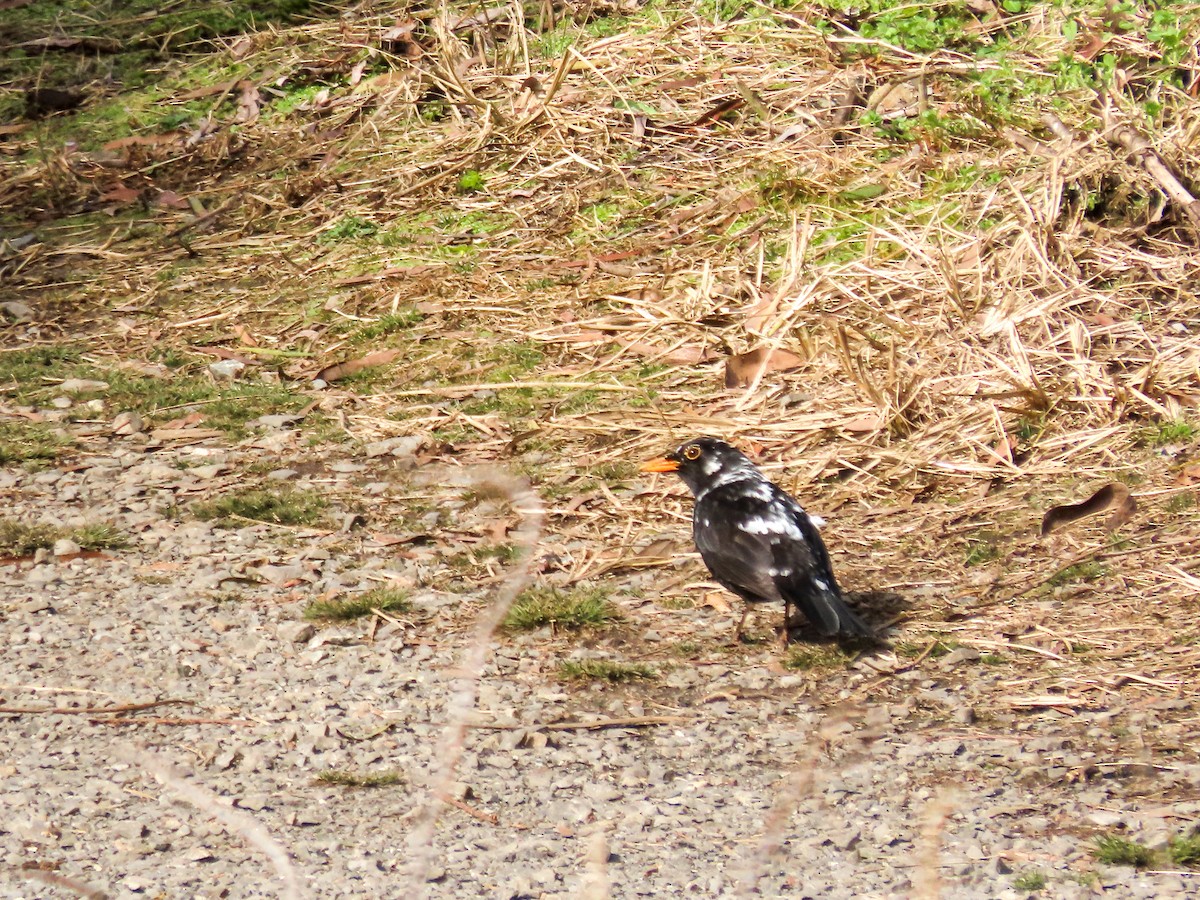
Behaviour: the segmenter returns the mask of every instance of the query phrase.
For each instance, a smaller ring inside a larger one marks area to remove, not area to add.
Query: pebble
[[[82,549],[80,545],[74,541],[66,538],[60,538],[54,542],[52,551],[55,557],[72,555],[80,553]]]
[[[246,369],[246,364],[238,360],[227,359],[209,364],[207,368],[215,380],[222,381],[232,381],[237,379]]]
[[[66,393],[92,393],[106,391],[110,388],[109,383],[98,380],[93,380],[72,378],[64,380],[58,387]]]

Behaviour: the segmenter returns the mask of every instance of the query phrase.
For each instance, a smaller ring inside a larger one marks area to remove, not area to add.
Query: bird
[[[738,640],[751,604],[783,600],[785,610],[783,639],[786,646],[790,608],[795,604],[825,638],[875,638],[871,628],[846,604],[834,575],[829,555],[817,528],[824,522],[809,515],[798,501],[768,479],[748,457],[725,441],[704,436],[687,441],[665,456],[646,461],[640,471],[651,473],[676,473],[694,495],[693,538],[702,559],[715,581],[748,603],[734,638]]]

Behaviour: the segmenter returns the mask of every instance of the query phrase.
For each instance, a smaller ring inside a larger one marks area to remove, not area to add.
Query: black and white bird
[[[727,443],[711,437],[702,437],[686,442],[666,456],[646,462],[641,468],[646,472],[676,472],[694,495],[693,540],[714,580],[749,603],[783,601],[785,608],[785,641],[790,607],[795,604],[825,637],[873,637],[873,631],[846,605],[831,568],[830,558],[818,530],[818,521],[808,515],[796,500],[772,482],[742,453]]]

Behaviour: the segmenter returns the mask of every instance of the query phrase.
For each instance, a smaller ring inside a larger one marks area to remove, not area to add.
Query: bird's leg
[[[785,610],[783,624],[780,637],[782,649],[786,650],[790,643],[790,613],[791,607],[790,600],[785,597]]]
[[[749,604],[744,604],[743,614],[735,630],[733,642],[739,645],[742,641],[742,637],[743,627],[750,610]]]

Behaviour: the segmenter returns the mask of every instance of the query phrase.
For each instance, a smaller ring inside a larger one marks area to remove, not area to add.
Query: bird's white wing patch
[[[738,528],[750,534],[766,535],[770,534],[781,535],[798,539],[802,538],[802,532],[792,519],[785,515],[768,514],[764,516],[752,516],[738,523]]]
[[[818,530],[824,527],[827,523],[823,517],[809,514],[808,517],[813,526]]]

